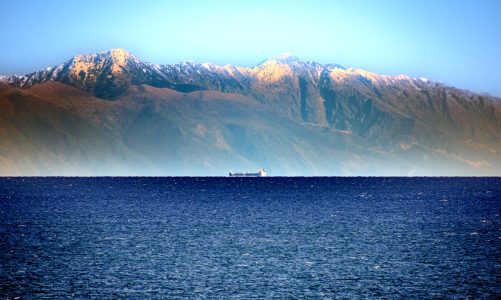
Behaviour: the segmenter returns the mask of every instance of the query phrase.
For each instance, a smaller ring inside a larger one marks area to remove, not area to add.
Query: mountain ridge
[[[143,61],[138,58],[129,51],[122,48],[113,49],[93,54],[80,54],[61,64],[49,67],[23,75],[0,75],[3,81],[14,86],[21,87],[26,87],[35,84],[50,81],[59,81],[61,76],[59,72],[66,68],[75,67],[72,71],[74,76],[78,76],[79,71],[88,71],[89,65],[94,60],[94,68],[99,69],[102,62],[111,61],[115,63],[105,65],[104,69],[109,68],[114,73],[121,73],[126,65],[132,62],[137,66],[145,67],[145,70],[158,74],[168,80],[172,69],[187,72],[187,68],[196,68],[196,72],[203,68],[220,72],[238,71],[242,73],[251,73],[253,70],[258,69],[264,65],[275,62],[279,64],[292,66],[297,65],[317,67],[331,71],[335,69],[340,69],[355,74],[368,76],[372,78],[380,77],[385,78],[416,80],[438,84],[439,82],[421,78],[402,75],[390,76],[392,75],[382,75],[356,68],[346,68],[340,65],[333,63],[321,64],[314,61],[303,61],[289,52],[282,53],[262,61],[253,67],[242,67],[229,64],[223,66],[205,62],[203,63],[192,60],[185,61],[173,64],[155,64]]]
[[[4,140],[0,145],[0,159],[11,167],[0,167],[1,174],[57,174],[58,166],[67,171],[88,174],[164,174],[179,175],[202,174],[211,175],[222,174],[229,169],[249,169],[265,167],[275,174],[292,175],[429,175],[481,174],[501,175],[501,99],[459,89],[429,80],[402,75],[388,76],[332,64],[304,62],[289,54],[272,57],[251,68],[195,62],[186,62],[170,65],[159,65],[143,62],[125,49],[114,49],[106,52],[76,56],[62,64],[22,76],[3,78],[0,87],[0,104],[6,108],[0,114],[0,132]],[[17,171],[11,161],[23,161],[27,169]],[[22,149],[41,149],[42,154],[38,154]]]
[[[219,65],[206,62],[199,62],[195,60],[189,60],[180,62],[173,64],[156,64],[143,61],[137,57],[128,50],[123,48],[117,48],[97,53],[83,54],[79,54],[67,61],[59,65],[51,66],[29,73],[22,75],[0,75],[0,82],[5,82],[10,85],[18,87],[26,87],[34,84],[52,81],[58,81],[59,77],[57,71],[63,70],[65,66],[76,60],[88,59],[90,57],[109,55],[109,59],[115,56],[121,56],[136,62],[137,64],[145,66],[165,79],[170,79],[169,74],[172,69],[186,68],[203,67],[207,69],[219,71],[224,70],[228,72],[236,70],[245,73],[255,69],[268,62],[276,62],[287,65],[296,64],[319,66],[330,71],[337,69],[341,69],[354,75],[360,75],[370,79],[378,79],[384,81],[404,80],[421,81],[429,84],[455,88],[454,86],[439,81],[433,80],[423,77],[412,77],[404,74],[396,75],[384,75],[358,68],[351,67],[347,68],[341,65],[334,63],[328,63],[322,64],[315,61],[304,61],[299,58],[290,52],[285,52],[266,59],[252,67],[242,67],[229,64],[223,65]],[[481,95],[487,97],[501,99],[501,98],[487,93],[479,93],[464,89],[461,90],[468,93]],[[171,83],[163,87],[176,89],[175,85]],[[111,66],[115,68],[115,72],[118,71],[116,65]],[[108,99],[104,96],[103,99]]]

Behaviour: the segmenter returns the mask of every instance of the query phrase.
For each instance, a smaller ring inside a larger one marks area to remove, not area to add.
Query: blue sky
[[[174,63],[185,60],[252,66],[267,58],[285,52],[291,52],[305,60],[313,60],[324,63],[330,62],[390,75],[405,74],[418,77],[426,77],[478,92],[487,92],[501,97],[501,1],[472,1],[432,0],[410,1],[305,0],[287,1],[199,1],[195,0],[173,1],[16,1],[2,0],[0,4],[0,25],[2,29],[2,45],[0,49],[0,74],[22,74],[62,62],[77,54],[98,52],[113,48],[126,48],[142,59],[156,63]]]

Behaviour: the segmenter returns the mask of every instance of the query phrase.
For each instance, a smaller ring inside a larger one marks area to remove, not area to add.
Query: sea
[[[501,299],[501,178],[427,177],[418,178],[396,177],[280,177],[254,178],[204,177],[106,177],[90,178],[68,177],[2,177],[0,181],[0,299],[418,299],[465,299]]]

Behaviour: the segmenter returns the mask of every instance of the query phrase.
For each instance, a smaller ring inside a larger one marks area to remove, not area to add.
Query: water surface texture
[[[284,178],[0,178],[0,298],[71,298],[92,299],[115,298],[215,299],[310,298],[498,298],[501,294],[501,178]]]

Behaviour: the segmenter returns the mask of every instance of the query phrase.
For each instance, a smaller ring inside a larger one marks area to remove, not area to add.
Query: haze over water
[[[8,298],[190,298],[242,298],[453,298],[496,298],[501,294],[500,263],[501,239],[501,180],[494,178],[194,178],[0,178],[0,296]]]

